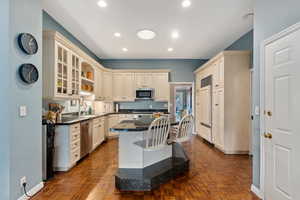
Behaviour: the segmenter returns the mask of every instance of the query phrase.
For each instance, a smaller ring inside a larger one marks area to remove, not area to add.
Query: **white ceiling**
[[[181,4],[182,0],[106,0],[108,6],[100,9],[97,5],[98,0],[43,0],[43,6],[45,10],[100,58],[135,58],[139,59],[144,58],[210,58],[231,44],[237,39],[252,29],[253,25],[253,18],[243,16],[253,10],[253,0],[192,0],[192,5],[188,8],[182,8]],[[156,32],[157,35],[155,39],[146,41],[138,39],[136,35],[137,31],[145,28],[150,29]],[[177,40],[171,39],[171,31],[178,30],[180,36]],[[117,38],[112,35],[116,32],[121,32],[122,38]],[[123,47],[128,48],[129,52],[122,52]],[[173,52],[166,51],[170,47],[174,48]]]

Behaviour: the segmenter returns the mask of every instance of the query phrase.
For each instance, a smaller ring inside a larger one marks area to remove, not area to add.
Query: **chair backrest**
[[[168,117],[164,116],[162,116],[162,117],[155,119],[151,124],[145,137],[146,141],[146,144],[145,148],[148,149],[157,149],[162,147],[166,145],[166,143],[168,136],[170,128],[170,121]]]
[[[176,141],[179,142],[183,142],[189,140],[193,130],[194,123],[194,119],[192,115],[185,115],[187,116],[183,117],[179,124],[178,129],[176,136]]]

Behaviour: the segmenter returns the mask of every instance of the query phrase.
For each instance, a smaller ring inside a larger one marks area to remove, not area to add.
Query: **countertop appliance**
[[[54,151],[55,151],[54,146],[55,128],[55,124],[50,121],[45,121],[45,123],[43,123],[42,138],[42,177],[44,181],[46,181],[54,177],[53,163]]]
[[[146,99],[144,100],[150,99],[150,100],[154,98],[154,89],[150,88],[140,88],[136,90],[136,98],[137,100],[141,100]]]
[[[92,131],[91,122],[89,119],[88,121],[84,121],[80,123],[80,133],[81,137],[80,144],[81,142],[80,157],[81,159],[90,153],[92,149]]]

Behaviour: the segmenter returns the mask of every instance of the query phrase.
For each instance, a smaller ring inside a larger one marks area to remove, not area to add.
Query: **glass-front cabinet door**
[[[72,96],[77,97],[79,97],[80,87],[81,89],[80,82],[81,84],[80,78],[81,70],[80,57],[73,53],[70,54],[72,54],[71,69],[71,92]]]
[[[69,54],[68,49],[64,47],[58,43],[56,43],[56,64],[57,68],[56,73],[56,92],[57,96],[67,96],[69,93],[68,89],[69,87]]]

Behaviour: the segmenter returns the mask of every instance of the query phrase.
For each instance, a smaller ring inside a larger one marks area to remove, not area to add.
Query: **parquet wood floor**
[[[118,155],[118,144],[117,140],[111,140],[103,144],[94,152],[70,171],[71,172],[57,174],[54,179],[46,183],[45,187],[32,199],[35,200],[259,200],[256,196],[250,192],[251,178],[251,158],[248,156],[226,156],[197,137],[193,137],[191,141],[184,144],[184,147],[190,159],[190,171],[185,176],[179,177],[156,190],[151,192],[120,192],[115,189],[114,184],[114,175],[117,169]]]

